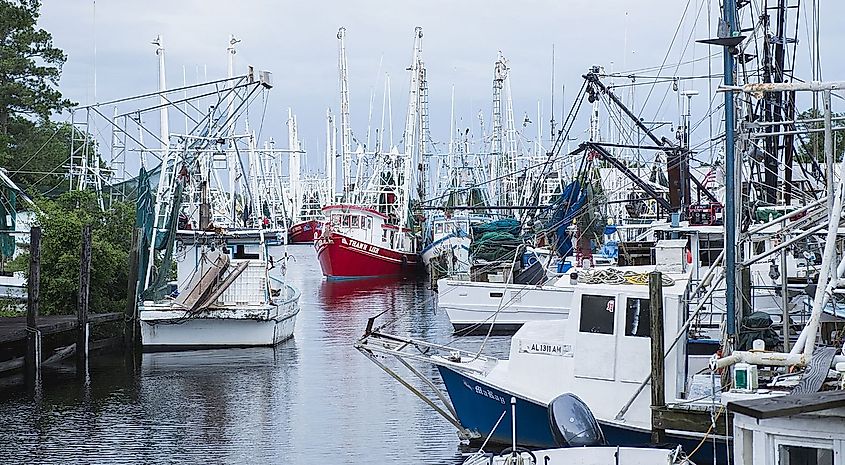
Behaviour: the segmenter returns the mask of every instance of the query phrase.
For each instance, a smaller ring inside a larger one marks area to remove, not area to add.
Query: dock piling
[[[24,360],[25,372],[25,378],[27,386],[33,388],[37,385],[40,378],[41,352],[41,336],[38,326],[38,318],[40,295],[41,240],[41,228],[37,226],[32,226],[30,236],[30,252],[29,273],[27,283],[28,296],[27,301],[27,318],[26,322],[27,338],[26,352]]]
[[[651,396],[652,418],[652,443],[659,444],[665,442],[665,429],[658,427],[658,409],[665,407],[664,362],[664,336],[662,274],[658,271],[654,271],[649,274],[649,292],[651,343]]]
[[[140,272],[138,269],[138,263],[140,244],[143,237],[142,229],[138,228],[134,228],[129,256],[129,270],[127,288],[127,299],[124,317],[124,346],[127,351],[131,351],[140,344],[140,330],[137,316],[138,290],[138,279]]]
[[[82,230],[82,239],[80,263],[79,288],[77,314],[77,339],[76,352],[77,376],[83,377],[87,375],[89,346],[89,320],[88,316],[90,289],[91,261],[91,225],[85,225]]]

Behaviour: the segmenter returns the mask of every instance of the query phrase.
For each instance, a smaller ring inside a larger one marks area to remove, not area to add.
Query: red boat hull
[[[315,232],[321,223],[316,220],[309,220],[292,225],[289,231],[289,243],[307,243],[314,242],[315,238]]]
[[[334,232],[330,232],[326,235],[316,239],[315,246],[323,274],[330,279],[351,279],[396,276],[412,276],[420,274],[423,270],[421,260],[418,254],[409,254],[379,247],[356,240]]]

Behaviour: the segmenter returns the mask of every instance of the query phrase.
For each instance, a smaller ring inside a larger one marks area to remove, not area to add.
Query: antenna
[[[551,63],[551,114],[550,127],[551,141],[554,142],[555,138],[555,126],[554,111],[553,111],[555,100],[554,96],[555,84],[555,46],[553,42],[552,46]]]

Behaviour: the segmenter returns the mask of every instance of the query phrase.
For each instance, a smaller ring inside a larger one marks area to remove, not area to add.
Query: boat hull
[[[140,311],[140,320],[142,343],[145,350],[181,350],[207,348],[273,346],[293,336],[296,318],[299,311],[298,300],[292,300],[271,309],[210,310],[199,316],[189,316],[185,311],[154,304],[146,306]]]
[[[290,227],[289,234],[289,239],[290,243],[310,243],[315,241],[315,234],[320,224],[320,222],[316,220],[309,220],[294,224]]]
[[[517,443],[521,446],[531,448],[552,448],[561,446],[555,443],[549,420],[548,405],[498,388],[478,379],[443,365],[437,366],[461,426],[477,434],[481,441],[489,436],[491,442],[509,446],[512,441],[510,398],[516,397]],[[642,446],[650,443],[651,431],[596,418],[610,446]],[[701,441],[700,437],[667,431],[666,442],[679,445],[687,452],[693,451]],[[713,463],[714,451],[711,444],[699,448],[692,458],[696,463]],[[716,463],[726,463],[727,448],[725,440],[717,440],[715,454],[717,458]],[[495,431],[491,430],[503,412],[507,412]]]
[[[330,279],[353,279],[398,276],[415,276],[421,273],[421,263],[418,254],[405,253],[376,246],[334,232],[330,232],[314,241],[318,258],[323,274]]]
[[[515,331],[528,321],[567,319],[574,290],[570,288],[562,288],[551,286],[540,286],[452,280],[447,278],[438,281],[438,307],[446,312],[455,331],[462,334],[485,333],[492,323],[496,333],[510,333]]]

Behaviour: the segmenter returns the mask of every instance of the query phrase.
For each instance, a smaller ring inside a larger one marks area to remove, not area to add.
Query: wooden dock
[[[27,337],[27,320],[26,316],[16,317],[0,318],[0,345],[25,341]],[[77,315],[58,315],[56,316],[39,316],[38,321],[38,328],[42,335],[49,335],[78,329],[78,322]],[[89,323],[94,324],[119,321],[123,318],[123,313],[113,313],[97,314],[93,313],[88,315],[88,319]]]

